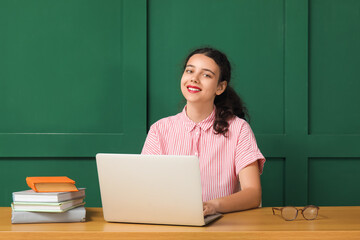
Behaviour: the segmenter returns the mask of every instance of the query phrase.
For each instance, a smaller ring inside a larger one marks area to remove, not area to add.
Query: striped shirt
[[[197,124],[187,117],[186,106],[183,111],[176,115],[161,119],[152,125],[148,133],[145,143],[143,147],[142,154],[151,155],[195,155],[199,157],[202,191],[202,197],[204,202],[213,199],[227,196],[236,192],[239,190],[239,179],[238,175],[241,169],[258,160],[260,173],[262,173],[265,159],[258,148],[254,135],[248,123],[244,120],[236,117],[229,121],[229,130],[226,138],[221,134],[214,134],[213,125],[215,118],[215,107],[211,114],[205,119]]]

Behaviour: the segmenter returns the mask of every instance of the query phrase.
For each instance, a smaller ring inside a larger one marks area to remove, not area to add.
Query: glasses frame
[[[298,215],[299,210],[300,211],[304,219],[308,220],[309,221],[314,220],[318,217],[318,213],[320,208],[318,206],[312,205],[308,205],[303,208],[299,209],[293,206],[289,206],[278,208],[276,207],[272,207],[273,215],[275,215],[275,210],[277,210],[281,211],[281,216],[284,220],[288,221],[292,221],[296,219]],[[283,216],[282,212],[284,208],[290,208],[288,207],[296,209],[296,214],[294,218],[292,219],[287,219]],[[306,218],[304,214],[304,211],[309,208],[315,208],[317,209],[317,213],[315,217],[316,218],[310,219]]]

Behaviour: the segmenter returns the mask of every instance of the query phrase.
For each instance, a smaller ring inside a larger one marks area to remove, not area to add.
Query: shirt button
[[[195,152],[195,155],[198,156],[198,154],[199,153]]]
[[[196,132],[196,135],[199,135],[199,132]]]

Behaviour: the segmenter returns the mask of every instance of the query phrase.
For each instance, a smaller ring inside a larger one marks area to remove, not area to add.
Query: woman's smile
[[[198,87],[190,85],[188,85],[187,88],[190,93],[197,93],[201,91],[202,90]]]

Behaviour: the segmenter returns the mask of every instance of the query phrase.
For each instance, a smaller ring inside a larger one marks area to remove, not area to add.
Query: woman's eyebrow
[[[213,75],[216,75],[214,72],[209,69],[207,69],[203,68],[203,70],[211,72]]]
[[[203,68],[202,70],[208,71],[212,73],[214,75],[216,75],[214,72],[209,69]],[[190,64],[185,67],[194,67],[195,69],[195,66]]]

